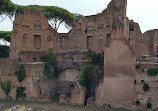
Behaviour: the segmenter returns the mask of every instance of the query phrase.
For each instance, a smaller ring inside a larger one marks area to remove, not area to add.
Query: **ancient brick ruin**
[[[20,58],[26,68],[27,77],[22,84],[26,89],[26,99],[31,101],[36,100],[43,101],[47,101],[52,96],[56,93],[62,94],[70,91],[71,87],[78,90],[81,87],[77,81],[81,73],[81,68],[87,61],[82,53],[89,51],[87,50],[90,49],[98,53],[104,50],[104,80],[100,82],[96,90],[95,101],[95,106],[103,106],[108,103],[114,107],[123,107],[127,108],[132,109],[136,108],[135,101],[140,98],[141,93],[145,97],[141,100],[144,106],[147,102],[150,97],[153,104],[153,108],[157,108],[156,104],[158,103],[158,97],[151,96],[153,92],[146,94],[140,89],[140,85],[135,85],[133,81],[137,80],[139,81],[144,78],[148,81],[155,85],[157,85],[158,83],[152,81],[157,80],[157,76],[154,80],[145,76],[141,77],[138,73],[135,68],[136,63],[136,59],[141,59],[143,55],[148,55],[157,56],[158,50],[158,30],[152,30],[148,31],[143,34],[140,29],[139,24],[134,22],[133,20],[129,20],[126,14],[127,4],[127,0],[112,0],[107,7],[103,12],[96,15],[89,16],[85,16],[81,22],[76,23],[75,27],[71,29],[68,33],[58,33],[48,24],[48,20],[42,12],[36,10],[30,9],[25,9],[23,14],[16,14],[12,34],[11,46],[10,51],[10,58],[5,60],[0,60],[0,78],[6,79],[7,78],[12,80],[13,84],[12,90],[10,96],[14,99],[16,99],[16,88],[21,85],[18,83],[14,74],[19,64],[17,61]],[[43,71],[44,63],[40,62],[40,58],[48,48],[54,48],[53,52],[57,55],[58,65],[63,71],[61,73],[58,79],[52,79],[43,77]],[[5,98],[4,92],[0,89],[0,98]],[[77,103],[73,97],[73,103],[83,104],[83,99],[78,101]],[[38,62],[33,62],[33,57],[36,57]],[[142,63],[141,67],[146,66],[146,64]],[[83,94],[79,94],[82,96]],[[148,69],[149,67],[145,68]]]

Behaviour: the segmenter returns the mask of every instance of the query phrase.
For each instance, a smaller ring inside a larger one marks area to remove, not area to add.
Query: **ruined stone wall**
[[[104,50],[104,46],[107,40],[107,36],[106,32],[107,30],[106,23],[106,19],[107,19],[104,13],[100,13],[100,14],[89,16],[85,16],[83,20],[80,22],[76,23],[75,27],[71,30],[70,31],[69,33],[65,34],[58,34],[58,38],[56,40],[56,49],[57,53],[60,52],[77,51],[85,52],[86,51],[89,49],[90,49],[96,52],[100,52]]]
[[[138,55],[150,55],[148,54],[155,56],[157,55],[157,51],[158,47],[157,49],[158,44],[157,46],[158,42],[158,31],[156,28],[155,30],[151,30],[147,31],[144,33],[143,34],[143,35],[136,40],[137,42],[136,47],[138,47],[137,52],[136,54]],[[139,57],[141,56],[136,56]],[[140,44],[140,48],[139,46]],[[141,53],[142,51],[142,54]]]
[[[128,20],[127,25],[128,23],[127,28],[127,32],[128,34],[127,39],[133,49],[133,50],[135,53],[136,58],[139,58],[143,55],[148,55],[149,53],[148,49],[147,48],[147,47],[143,41],[140,40],[143,38],[143,35],[140,29],[139,24],[135,22],[132,20]]]
[[[57,93],[61,94],[70,93],[71,93],[71,90],[78,89],[80,86],[78,82],[78,79],[81,73],[81,71],[79,70],[69,69],[65,69],[65,70],[61,72],[57,80],[58,81],[57,88]]]
[[[137,69],[136,76],[135,92],[135,102],[138,101],[140,101],[140,104],[138,105],[138,109],[146,109],[147,103],[147,102],[151,102],[152,106],[152,110],[156,109],[158,108],[157,103],[158,105],[158,97],[157,93],[158,89],[157,91],[158,87],[158,76],[148,76],[147,71],[149,69],[154,68],[158,68],[158,64],[156,62],[155,64],[151,63],[139,63],[140,65],[140,69]],[[144,83],[147,83],[149,86],[149,91],[144,91],[143,88]]]
[[[15,20],[13,24],[14,27],[13,28],[12,34],[10,58],[12,59],[16,59],[20,58],[24,60],[22,61],[32,61],[32,58],[35,57],[39,60],[39,56],[40,56],[49,48],[54,48],[54,39],[56,32],[55,30],[51,28],[51,27],[48,23],[48,21],[44,14],[40,11],[35,10],[31,9],[25,9],[23,13],[21,14],[16,14],[15,16]]]
[[[126,9],[127,1],[125,0],[114,0],[109,3],[109,4],[106,10],[106,16],[111,18],[111,25],[110,25],[112,29],[109,34],[111,35],[109,42],[106,45],[104,51],[104,81],[99,84],[99,86],[96,91],[96,99],[95,104],[98,106],[102,106],[105,104],[112,104],[113,107],[118,107],[122,106],[129,107],[133,104],[134,97],[133,99],[134,93],[133,95],[134,89],[134,85],[133,83],[135,75],[135,58],[134,51],[127,38],[128,38],[127,27]]]
[[[58,53],[57,56],[57,60],[58,60],[57,64],[58,70],[59,68],[61,72],[60,73],[59,77],[57,79],[58,84],[57,85],[57,93],[64,94],[64,93],[68,93],[72,92],[70,90],[71,88],[76,89],[80,87],[81,87],[78,82],[78,80],[81,74],[81,68],[89,61],[85,58],[84,53],[82,53],[77,51],[73,51],[73,52],[62,53]]]
[[[16,91],[18,86],[19,87],[26,87],[25,94],[26,92],[26,97],[25,99],[32,101],[32,100],[43,101],[48,101],[48,99],[50,99],[50,96],[52,96],[55,94],[56,90],[56,80],[54,79],[49,79],[44,76],[43,71],[44,67],[44,63],[40,63],[36,62],[32,63],[20,63],[16,61],[6,60],[0,60],[0,78],[6,80],[11,80],[12,84],[12,88],[10,93],[9,94],[15,101],[17,93]],[[25,68],[25,72],[27,76],[26,77],[22,83],[19,83],[17,77],[16,75],[15,77],[15,72],[19,70],[19,65],[22,64],[23,64]],[[0,89],[0,98],[5,99],[6,96],[5,95],[1,88]]]

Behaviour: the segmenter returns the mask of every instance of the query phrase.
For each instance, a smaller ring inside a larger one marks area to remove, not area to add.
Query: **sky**
[[[99,13],[97,12],[101,12],[106,8],[108,4],[111,0],[10,0],[14,3],[20,5],[39,5],[54,6],[58,6],[64,8],[73,13],[78,13],[84,15],[93,15]],[[158,27],[158,8],[157,3],[158,5],[158,0],[127,0],[127,17],[129,17],[129,19],[133,19],[135,22],[139,23],[140,27],[142,32],[144,32],[151,29],[157,29]],[[8,18],[1,22],[0,23],[0,30],[3,31],[8,31],[12,30],[12,23]],[[61,26],[58,32],[68,32],[68,30],[63,27],[65,26]]]

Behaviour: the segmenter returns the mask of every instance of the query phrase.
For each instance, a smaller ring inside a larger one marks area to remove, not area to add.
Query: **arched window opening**
[[[75,89],[75,86],[74,85],[70,85],[69,88],[69,93],[71,94],[74,89]]]
[[[91,31],[94,30],[94,22],[90,20],[91,21],[88,21],[86,25],[86,29],[87,31]]]
[[[41,30],[42,29],[41,22],[37,20],[35,21],[34,22],[34,29],[37,30]]]
[[[99,29],[103,29],[104,27],[104,21],[101,19],[100,19],[97,24],[97,28]]]

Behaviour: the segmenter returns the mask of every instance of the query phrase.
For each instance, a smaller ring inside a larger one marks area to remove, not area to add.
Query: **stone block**
[[[71,104],[84,105],[86,93],[86,89],[82,87],[82,88],[77,89],[72,91],[71,100]]]

